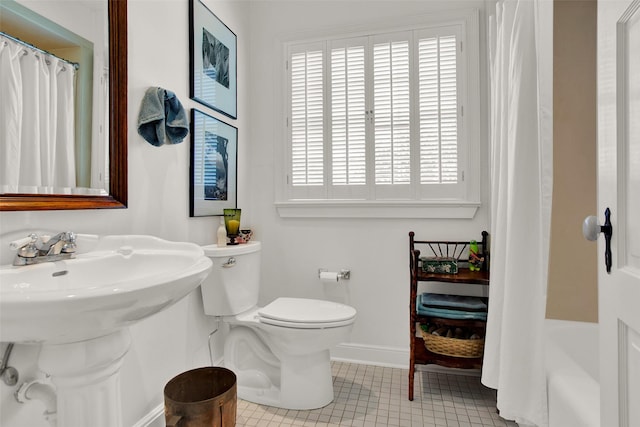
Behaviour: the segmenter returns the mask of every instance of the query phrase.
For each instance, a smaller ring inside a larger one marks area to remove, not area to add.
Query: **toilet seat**
[[[262,323],[284,327],[304,329],[320,329],[344,326],[353,323],[356,315],[356,310],[352,307],[339,303],[327,301],[310,299],[292,298],[278,298],[258,311],[258,320]]]
[[[354,319],[347,320],[338,322],[316,323],[289,322],[259,317],[260,323],[276,326],[289,328],[296,329],[323,329],[339,327],[348,325],[353,323]]]

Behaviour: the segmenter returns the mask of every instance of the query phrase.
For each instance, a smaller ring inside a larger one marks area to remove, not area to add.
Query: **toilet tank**
[[[202,247],[205,253],[213,262],[213,267],[210,274],[201,285],[205,314],[216,316],[236,315],[255,307],[258,301],[260,268],[260,252],[261,246],[260,242],[251,241],[245,244],[231,245],[220,247],[214,244]]]

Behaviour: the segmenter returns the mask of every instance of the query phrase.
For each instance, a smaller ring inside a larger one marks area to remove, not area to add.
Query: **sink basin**
[[[129,349],[131,341],[129,326],[174,304],[196,288],[208,275],[212,263],[199,246],[189,243],[172,242],[149,236],[99,236],[78,234],[76,258],[19,267],[7,265],[0,266],[0,341],[39,344],[38,368],[45,372],[55,386],[56,413],[45,412],[62,426],[123,427],[120,411],[120,366]],[[7,254],[7,243],[0,248],[0,262],[6,265],[13,254]],[[10,241],[28,234],[2,236]],[[33,381],[26,385],[25,396],[29,394],[29,388],[38,381]]]
[[[74,259],[18,267],[7,265],[0,266],[0,339],[6,342],[39,343],[71,343],[107,335],[163,310],[183,298],[200,284],[207,275],[212,265],[199,246],[189,243],[172,242],[149,236],[99,236],[78,234],[77,239],[78,253]]]

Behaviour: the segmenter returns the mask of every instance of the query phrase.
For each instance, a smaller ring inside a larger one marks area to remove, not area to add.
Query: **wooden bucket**
[[[232,427],[236,425],[237,385],[236,375],[230,370],[220,367],[204,367],[191,370],[178,375],[169,381],[164,388],[165,412],[166,427]]]

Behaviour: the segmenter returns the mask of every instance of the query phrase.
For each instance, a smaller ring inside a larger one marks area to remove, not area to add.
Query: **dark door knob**
[[[598,220],[596,216],[590,216],[586,218],[583,223],[583,234],[586,239],[591,241],[595,241],[600,233],[603,233],[605,237],[605,264],[607,273],[611,273],[612,257],[611,248],[612,226],[610,218],[611,216],[611,212],[609,208],[606,208],[605,213],[605,221],[604,225],[599,225]]]

